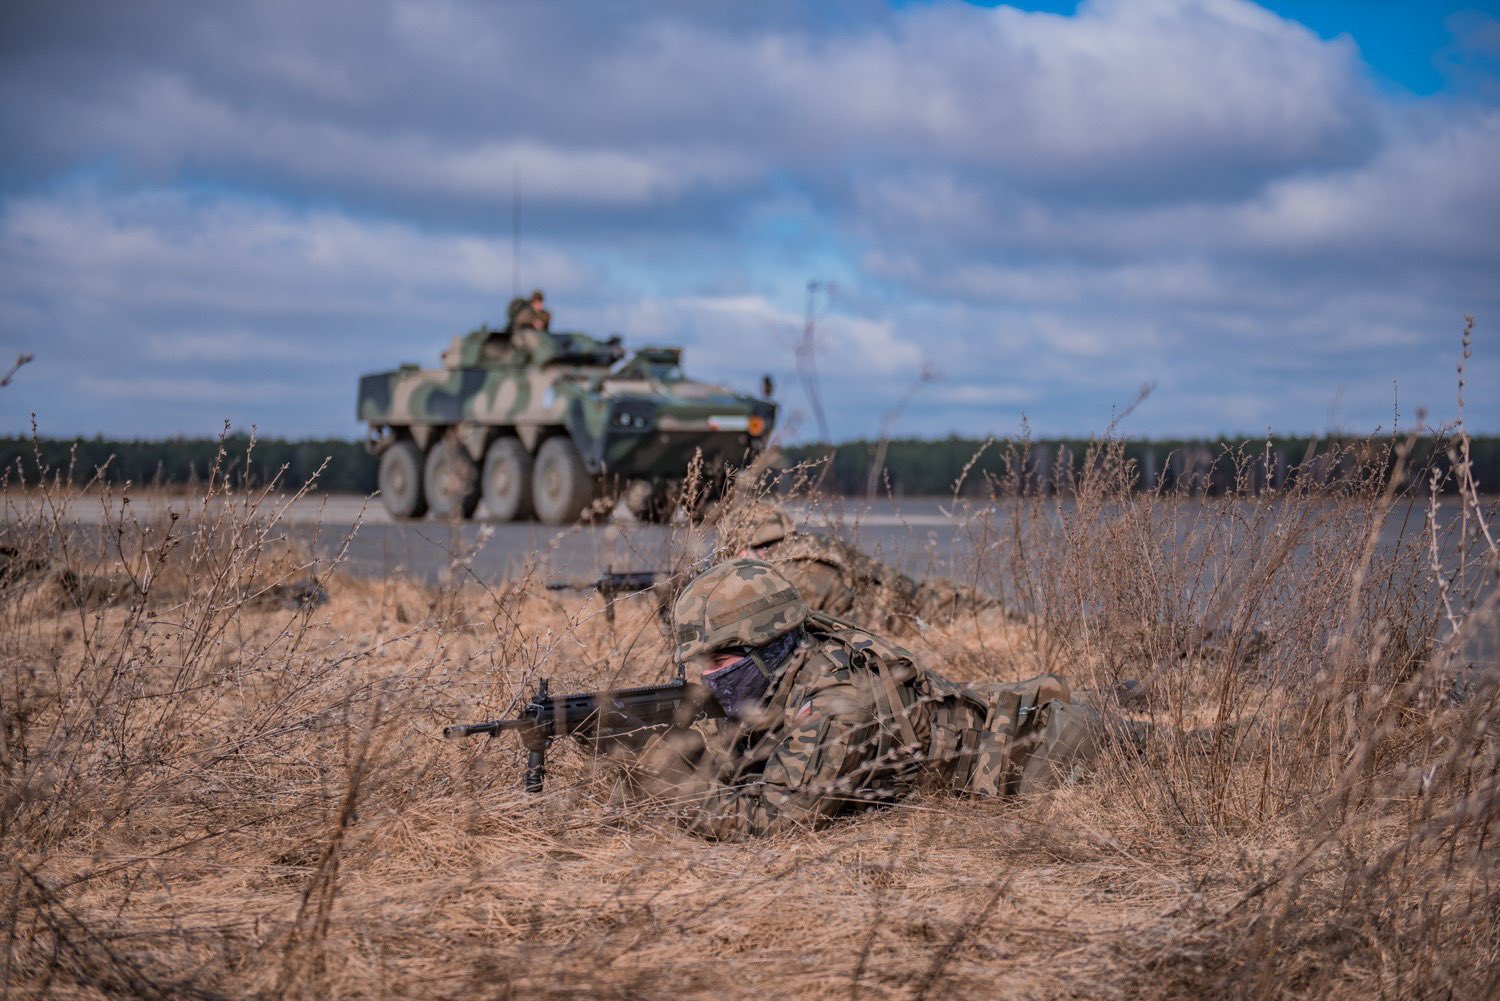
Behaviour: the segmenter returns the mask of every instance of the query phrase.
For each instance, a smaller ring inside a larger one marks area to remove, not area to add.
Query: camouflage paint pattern
[[[677,661],[682,662],[732,646],[760,647],[801,624],[808,616],[808,608],[792,585],[769,565],[753,559],[737,559],[717,566],[700,574],[686,585],[676,599],[672,617]]]
[[[779,672],[760,711],[721,726],[711,740],[694,731],[675,730],[648,746],[630,775],[638,791],[672,803],[689,829],[711,839],[727,839],[821,826],[842,814],[894,802],[923,786],[968,795],[989,796],[1036,791],[1084,773],[1109,729],[1101,714],[1070,702],[1066,681],[1050,674],[1011,684],[962,685],[921,668],[911,653],[896,644],[815,612],[804,624],[800,645]]]
[[[361,377],[356,414],[376,436],[390,432],[410,434],[421,448],[450,428],[477,462],[496,433],[516,433],[532,451],[544,435],[562,429],[572,438],[589,472],[648,478],[681,477],[697,451],[702,450],[706,470],[714,471],[726,464],[744,466],[761,450],[774,424],[776,404],[718,386],[682,379],[677,348],[646,348],[616,369],[623,352],[616,341],[602,342],[583,334],[519,329],[513,334],[483,328],[456,339],[443,355],[444,369],[424,370],[412,366]]]

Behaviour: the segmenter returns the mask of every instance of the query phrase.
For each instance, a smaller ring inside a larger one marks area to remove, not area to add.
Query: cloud
[[[243,329],[213,330],[196,329],[184,331],[161,331],[143,334],[140,344],[142,361],[169,364],[218,364],[276,359],[288,364],[325,363],[342,359],[342,350],[324,343],[271,336]]]
[[[1248,242],[1262,248],[1339,257],[1405,253],[1471,255],[1485,268],[1500,262],[1500,247],[1495,236],[1500,217],[1500,187],[1493,179],[1493,164],[1500,161],[1500,113],[1485,111],[1456,121],[1420,122],[1397,133],[1377,158],[1361,169],[1283,179],[1244,210],[1243,225],[1236,228]]]
[[[450,335],[499,316],[514,283],[545,286],[561,326],[686,346],[689,371],[742,386],[771,371],[790,409],[805,408],[794,379],[807,279],[836,279],[842,292],[819,317],[819,370],[836,435],[868,434],[928,363],[946,376],[916,395],[902,424],[921,433],[1012,431],[1024,406],[1041,434],[1096,430],[1148,380],[1160,388],[1132,421],[1138,431],[1317,430],[1342,385],[1348,422],[1389,423],[1391,381],[1435,410],[1449,400],[1461,314],[1479,312],[1482,336],[1471,385],[1500,377],[1482,338],[1500,312],[1500,188],[1489,177],[1500,150],[1500,113],[1490,98],[1395,100],[1375,90],[1350,40],[1327,40],[1246,0],[1084,0],[1074,17],[944,2],[894,7],[886,3],[606,6],[381,2],[221,6],[144,0],[131,5],[27,5],[6,11],[0,35],[0,131],[9,155],[0,182],[0,346],[41,350],[29,389],[6,400],[8,416],[35,405],[71,430],[198,431],[228,416],[254,419],[259,385],[284,433],[354,433],[348,398],[358,372],[435,356]],[[1500,426],[1500,401],[1473,399],[1470,426]],[[512,260],[511,201],[520,171],[521,259]],[[151,406],[125,407],[131,385],[167,394]]]
[[[426,296],[490,294],[510,277],[512,265],[508,241],[430,232],[410,224],[355,218],[331,209],[298,210],[266,200],[159,190],[117,194],[83,187],[58,194],[11,198],[0,212],[0,259],[10,271],[11,291],[73,297],[82,308],[92,301],[165,309],[238,310],[269,315],[284,311],[383,314],[411,307],[402,297],[420,288]],[[527,261],[528,273],[564,291],[587,280],[575,264],[544,247],[533,247]]]
[[[194,378],[172,379],[149,377],[116,377],[84,375],[75,380],[78,391],[108,403],[131,405],[152,400],[170,400],[174,403],[256,405],[285,400],[293,394],[293,387],[280,380],[255,380]]]
[[[118,433],[145,433],[168,413],[202,430],[228,419],[273,433],[353,434],[350,400],[357,375],[413,359],[432,366],[451,335],[503,317],[502,275],[509,275],[508,248],[464,234],[433,233],[396,223],[356,219],[324,208],[303,210],[225,195],[142,192],[116,196],[86,188],[10,201],[0,216],[0,346],[36,351],[39,377],[7,399],[20,415],[35,403],[45,415],[60,409],[47,401],[69,400],[72,419],[112,412],[104,423]],[[694,376],[750,387],[764,371],[790,377],[792,351],[785,334],[801,322],[760,295],[710,295],[642,298],[631,305],[590,289],[589,276],[559,251],[540,246],[529,257],[527,276],[549,289],[561,328],[625,332],[631,345],[681,343]],[[921,362],[919,350],[894,336],[889,324],[836,316],[822,328],[829,357],[844,359],[839,372],[879,387]],[[93,430],[83,424],[56,428],[59,433]]]
[[[588,23],[532,5],[268,5],[232,10],[170,5],[120,20],[124,36],[78,33],[75,25],[39,19],[1,79],[15,96],[4,116],[25,157],[111,155],[159,179],[181,165],[273,180],[287,190],[492,202],[508,195],[515,166],[522,165],[537,200],[667,206],[696,190],[743,191],[757,187],[766,171],[794,167],[830,184],[839,165],[863,160],[1001,170],[1018,185],[1073,193],[1107,179],[1092,195],[1241,191],[1307,165],[1357,163],[1375,141],[1373,104],[1348,41],[1323,42],[1306,29],[1238,0],[1092,0],[1073,18],[942,4],[816,33],[774,21],[730,25],[702,6],[650,17],[608,9]]]

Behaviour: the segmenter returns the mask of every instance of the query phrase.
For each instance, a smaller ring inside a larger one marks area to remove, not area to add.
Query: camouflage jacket
[[[532,329],[544,331],[550,330],[551,313],[544,308],[537,309],[526,303],[514,313],[511,322],[511,331],[518,331]]]
[[[646,751],[635,774],[645,790],[680,809],[686,827],[710,839],[727,839],[821,826],[841,814],[895,802],[920,787],[978,796],[994,796],[1040,789],[1094,755],[1100,717],[1090,709],[1071,703],[1067,682],[1052,674],[1013,683],[958,684],[924,668],[902,647],[827,616],[816,613],[806,626],[799,646],[778,674],[754,718],[722,723],[713,740],[681,741],[696,731],[677,731]]]
[[[684,807],[689,828],[715,839],[771,833],[795,826],[813,826],[861,805],[886,803],[906,793],[923,777],[931,734],[930,702],[923,697],[924,675],[911,654],[900,647],[833,619],[815,615],[755,716],[726,724],[690,766],[667,780],[661,754],[646,766],[671,785],[670,797]]]

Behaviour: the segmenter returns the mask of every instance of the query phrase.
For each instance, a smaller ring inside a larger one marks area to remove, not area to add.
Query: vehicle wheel
[[[576,521],[593,499],[596,481],[588,472],[572,441],[563,435],[545,440],[537,452],[533,478],[533,506],[540,519],[546,523],[556,525],[570,524]]]
[[[434,444],[427,455],[424,471],[424,485],[428,503],[433,514],[444,520],[456,520],[470,518],[477,507],[480,496],[479,470],[462,446],[454,440],[444,439]]]
[[[533,469],[533,458],[518,438],[500,437],[490,445],[485,456],[482,480],[482,495],[490,517],[500,521],[525,520],[531,516]]]
[[[378,484],[383,504],[390,515],[397,519],[414,519],[422,517],[427,512],[427,503],[423,488],[422,478],[423,461],[421,453],[413,441],[403,439],[392,444],[382,453],[378,473]]]
[[[626,507],[639,521],[655,524],[669,523],[678,505],[680,489],[678,484],[671,482],[648,483],[644,481],[635,481],[626,495]]]

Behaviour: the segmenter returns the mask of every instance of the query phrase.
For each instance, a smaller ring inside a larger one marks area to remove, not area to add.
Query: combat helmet
[[[748,524],[750,534],[746,544],[753,547],[764,546],[784,539],[796,529],[793,520],[781,505],[767,502],[754,505],[749,513]]]
[[[717,565],[689,581],[675,602],[673,617],[676,658],[679,662],[734,646],[758,648],[802,624],[811,612],[793,585],[781,573],[760,560],[742,558]]]

